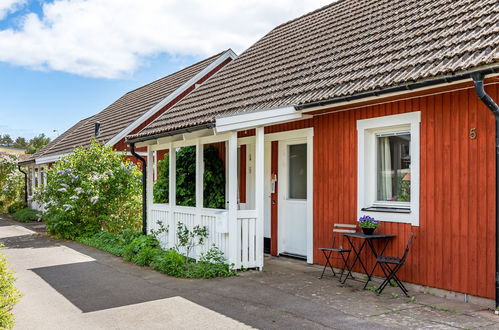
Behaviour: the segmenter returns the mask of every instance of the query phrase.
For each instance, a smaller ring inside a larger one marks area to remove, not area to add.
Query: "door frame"
[[[307,231],[306,235],[307,243],[307,263],[313,264],[313,229],[314,225],[313,212],[313,183],[314,179],[313,172],[313,144],[314,128],[306,128],[304,129],[294,130],[275,133],[265,134],[265,142],[277,141],[286,143],[296,141],[307,144],[307,227]],[[280,239],[282,226],[281,223],[280,215],[283,214],[282,210],[283,204],[281,201],[283,197],[282,192],[284,193],[287,182],[287,178],[283,177],[278,177],[278,190],[279,194],[278,201],[278,237],[277,241],[278,247],[278,253],[283,252]],[[283,162],[281,160],[281,153],[279,152],[278,160],[279,176],[282,176],[281,165]],[[270,143],[266,143],[266,146],[270,146]],[[279,149],[281,149],[281,143],[279,143]]]

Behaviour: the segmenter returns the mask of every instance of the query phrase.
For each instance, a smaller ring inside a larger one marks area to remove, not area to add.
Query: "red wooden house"
[[[400,273],[404,281],[487,298],[497,298],[497,173],[496,148],[499,89],[499,37],[497,26],[499,3],[495,0],[400,0],[364,1],[342,0],[276,27],[217,75],[139,132],[128,137],[128,143],[148,148],[147,205],[149,226],[153,228],[158,220],[169,224],[171,230],[179,220],[190,226],[200,223],[209,227],[210,236],[202,250],[215,243],[237,267],[263,267],[264,242],[270,245],[270,254],[301,256],[310,263],[324,264],[325,260],[318,248],[331,245],[331,231],[334,223],[355,223],[360,216],[368,214],[382,221],[381,231],[397,235],[385,253],[396,255],[401,253],[411,232],[417,235],[408,262]],[[227,208],[222,210],[205,209],[203,203],[203,144],[224,143],[227,151]],[[176,205],[175,178],[175,153],[185,146],[196,146],[196,208]],[[166,150],[171,153],[169,203],[156,203],[152,200],[154,155]],[[175,243],[174,229],[163,240],[167,246]]]

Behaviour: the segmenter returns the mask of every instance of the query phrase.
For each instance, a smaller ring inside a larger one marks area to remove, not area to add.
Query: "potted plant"
[[[371,217],[367,215],[366,215],[359,218],[358,223],[359,226],[362,230],[365,235],[372,235],[376,229],[380,226],[380,222]]]

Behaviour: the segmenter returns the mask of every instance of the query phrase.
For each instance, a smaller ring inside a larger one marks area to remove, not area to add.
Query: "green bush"
[[[9,329],[13,328],[15,320],[12,310],[14,306],[19,300],[21,294],[17,288],[15,288],[14,284],[16,279],[15,278],[12,271],[8,269],[8,264],[6,258],[3,254],[0,254],[0,329]]]
[[[186,277],[186,258],[174,250],[171,249],[159,254],[152,260],[151,265],[152,268],[165,274],[176,277]]]
[[[191,259],[185,257],[175,250],[171,249],[166,251],[161,249],[156,238],[152,236],[145,236],[138,232],[130,230],[126,230],[119,234],[101,231],[91,236],[76,238],[79,242],[105,251],[142,266],[150,266],[156,270],[171,276],[186,278],[205,278],[224,277],[231,276],[236,274],[226,262],[222,252],[217,248],[213,247],[205,254],[200,256],[199,262],[195,262]]]
[[[140,230],[141,222],[141,175],[139,169],[132,163],[124,159],[124,155],[115,151],[110,147],[103,146],[94,141],[89,148],[77,148],[69,155],[56,162],[47,172],[47,185],[36,194],[36,200],[44,204],[46,211],[44,216],[49,232],[60,237],[72,239],[81,236],[88,236],[96,233],[103,229],[110,232],[119,233],[126,229]]]
[[[152,249],[159,247],[159,243],[156,238],[147,235],[141,235],[133,240],[132,242],[125,246],[123,256],[125,260],[131,261],[137,263],[136,257],[140,252],[141,256],[141,265],[148,265],[150,261],[147,256],[152,256]],[[149,260],[149,262],[145,262],[144,260]]]
[[[22,173],[18,170],[17,165],[18,160],[17,156],[2,154],[0,156],[0,213],[6,213],[11,205],[22,201],[24,194],[24,179]]]
[[[18,210],[11,216],[16,220],[22,222],[29,222],[38,221],[40,218],[40,212],[29,208],[26,208]]]
[[[8,212],[9,214],[13,214],[22,209],[26,208],[26,204],[24,202],[18,201],[13,203],[8,207]]]

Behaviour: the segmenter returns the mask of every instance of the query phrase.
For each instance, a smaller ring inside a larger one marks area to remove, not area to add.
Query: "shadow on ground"
[[[115,269],[93,261],[30,269],[34,272],[83,312],[90,312],[129,305],[171,297],[167,290],[149,285],[144,285],[144,280],[138,277],[121,273],[117,274]]]

